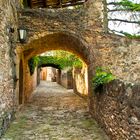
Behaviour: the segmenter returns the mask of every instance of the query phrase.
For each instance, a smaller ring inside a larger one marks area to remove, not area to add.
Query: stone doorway
[[[23,64],[22,60],[20,60],[19,71],[19,105],[23,103]]]

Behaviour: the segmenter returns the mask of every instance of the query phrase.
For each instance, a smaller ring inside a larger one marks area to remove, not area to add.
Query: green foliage
[[[92,82],[95,90],[102,85],[103,85],[110,82],[111,81],[115,79],[115,75],[114,77],[111,72],[107,69],[105,68],[99,67],[96,69],[96,73],[94,78],[93,76]]]
[[[83,61],[81,61],[78,59],[73,62],[73,66],[78,68],[82,68],[82,64],[83,66],[82,62]]]
[[[82,62],[77,58],[73,58],[73,56],[69,57],[64,57],[50,56],[38,56],[39,60],[38,66],[40,67],[41,66],[47,64],[53,64],[58,65],[60,69],[63,69],[67,67],[73,67],[71,66],[79,67],[77,66],[81,67],[82,66]]]
[[[127,37],[131,39],[140,39],[140,35],[132,34],[130,34],[126,32],[121,31],[120,33],[121,33]]]
[[[42,65],[49,64],[60,65],[57,58],[56,57],[48,56],[38,56],[39,60],[38,67],[41,67]],[[61,65],[60,68],[62,68]]]
[[[29,0],[20,0],[20,4],[22,8],[27,8],[28,6],[28,2],[27,1]]]
[[[60,58],[61,60],[62,58],[66,60],[64,61],[67,62],[64,67],[67,67],[67,65],[71,67],[73,66],[76,67],[81,68],[82,66],[83,65],[81,60],[73,54],[65,51],[62,51],[58,50],[60,51],[55,51],[56,55],[56,57]]]
[[[66,67],[71,67],[72,65],[72,61],[70,61],[66,58],[64,56],[64,58],[53,56],[38,56],[39,58],[39,64],[38,65],[39,67],[46,64],[50,64],[59,65],[60,70],[61,69],[64,69]]]
[[[133,1],[125,0],[120,1],[122,2],[117,2],[117,4],[123,6],[123,7],[133,11],[140,11],[140,4],[132,2]]]
[[[54,56],[40,56],[32,57],[28,62],[28,64],[30,71],[31,76],[33,74],[36,67],[39,67],[47,65],[53,65],[51,64],[58,66],[59,69],[63,69],[67,67],[82,67],[82,61],[81,61],[76,57],[74,55],[70,55],[66,57]]]
[[[39,59],[36,55],[35,57],[32,57],[29,61],[28,59],[28,64],[30,71],[31,76],[33,74],[35,69],[38,65],[39,61]]]

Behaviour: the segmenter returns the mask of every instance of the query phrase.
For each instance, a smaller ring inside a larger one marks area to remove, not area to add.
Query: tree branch
[[[118,21],[122,22],[131,23],[140,24],[140,21],[131,21],[119,19],[107,19],[110,21]]]
[[[112,33],[116,33],[120,34],[124,36],[124,34],[120,31],[108,29],[108,31]]]
[[[112,2],[108,3],[106,4],[108,5],[122,5],[120,3]]]
[[[133,10],[128,8],[124,9],[125,8],[121,8],[117,9],[110,9],[112,10],[108,9],[108,12],[112,12],[121,11],[131,12],[135,12],[137,11],[133,11]]]

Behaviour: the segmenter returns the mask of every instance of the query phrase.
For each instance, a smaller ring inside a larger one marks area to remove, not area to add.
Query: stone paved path
[[[55,83],[48,82],[44,82],[42,81],[39,87],[35,90],[31,99],[27,105],[16,115],[16,120],[14,121],[5,135],[2,139],[3,140],[108,140],[108,138],[105,134],[99,127],[95,121],[96,120],[92,119],[88,112],[87,106],[87,102],[83,99],[76,95],[71,91],[64,88],[60,86]]]

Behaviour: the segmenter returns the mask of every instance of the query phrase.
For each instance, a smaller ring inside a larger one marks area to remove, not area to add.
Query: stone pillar
[[[85,4],[85,16],[87,23],[85,23],[86,25],[86,29],[94,32],[96,31],[97,32],[102,32],[104,29],[103,23],[104,21],[103,22],[104,18],[104,6],[103,4],[104,0],[88,0]]]
[[[0,0],[0,117],[0,138],[9,126],[10,121],[14,118],[12,117],[16,108],[15,93],[15,91],[17,80],[15,69],[16,63],[15,43],[16,39],[17,31],[16,33],[17,18],[16,9],[13,0]],[[14,28],[14,32],[12,32],[8,29],[12,28],[10,27]]]
[[[51,82],[52,80],[52,82],[56,82],[56,68],[51,67],[53,68],[51,68],[52,72]]]
[[[61,84],[61,70],[59,68],[56,73],[56,82],[59,84]]]
[[[47,78],[47,68],[45,67],[43,68],[41,68],[40,77],[41,80],[45,80],[46,82]]]
[[[95,104],[96,106],[95,100],[96,102],[95,97],[96,99],[95,94],[93,88],[92,80],[94,75],[95,77],[95,69],[94,64],[90,64],[89,66],[88,64],[88,93],[89,101],[88,99],[89,105],[89,107],[90,111],[95,110],[96,110]],[[95,117],[95,114],[92,115]]]
[[[73,67],[73,73],[72,71],[73,77],[73,87],[74,93],[76,93],[84,97],[88,96],[88,90],[87,92],[88,89],[88,85],[87,87],[88,82],[87,79],[88,81],[87,76],[87,68],[85,67],[81,68],[77,68]]]
[[[40,83],[40,76],[41,68],[37,68],[37,85],[41,84]]]
[[[67,89],[72,89],[73,88],[73,84],[72,71],[70,70],[71,71],[63,70],[61,74],[61,85]]]

